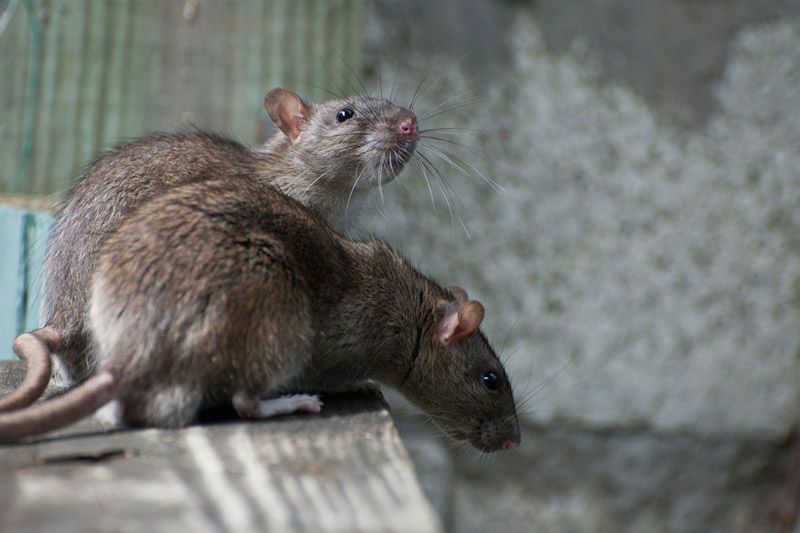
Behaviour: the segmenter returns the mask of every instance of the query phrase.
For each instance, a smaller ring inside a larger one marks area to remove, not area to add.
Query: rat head
[[[321,185],[344,187],[348,191],[373,187],[393,180],[414,154],[419,136],[416,117],[412,111],[393,104],[385,99],[364,96],[333,100],[318,104],[304,102],[298,95],[285,89],[277,88],[269,92],[265,99],[265,108],[273,121],[291,143],[290,152],[295,154],[298,161],[311,176],[318,177]]]
[[[446,291],[448,298],[438,303],[433,314],[433,324],[428,324],[430,334],[423,335],[417,361],[400,387],[407,396],[425,410],[446,434],[458,440],[466,440],[475,448],[484,452],[515,449],[519,444],[521,436],[511,387],[502,364],[479,329],[484,313],[484,307],[477,301],[469,300],[465,291],[457,287],[449,287]]]

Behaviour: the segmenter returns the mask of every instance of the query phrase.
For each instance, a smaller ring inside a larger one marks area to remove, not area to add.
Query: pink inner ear
[[[465,303],[459,308],[458,315],[460,328],[464,331],[463,336],[469,335],[478,329],[484,317],[484,307],[478,302],[473,300]]]
[[[451,341],[451,339],[458,326],[458,315],[457,311],[449,313],[443,317],[437,326],[437,337],[442,344],[448,345]]]
[[[440,341],[448,347],[452,346],[455,342],[471,334],[477,330],[481,323],[484,315],[484,308],[478,301],[467,301],[460,306],[457,310],[449,313],[443,317],[437,327],[437,335]]]
[[[293,143],[296,141],[302,132],[302,126],[308,114],[308,109],[300,97],[294,92],[279,88],[270,91],[265,98],[264,105],[270,117],[279,129],[290,138]]]

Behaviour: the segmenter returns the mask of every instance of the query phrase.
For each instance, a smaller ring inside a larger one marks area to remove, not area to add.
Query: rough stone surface
[[[367,56],[371,83],[407,102],[420,82],[419,114],[440,104],[454,109],[423,122],[423,128],[461,127],[427,134],[462,144],[426,139],[454,155],[452,167],[429,145],[420,151],[444,173],[412,171],[386,190],[377,215],[365,221],[365,227],[392,242],[441,282],[459,284],[487,306],[486,332],[502,351],[522,403],[527,439],[519,452],[487,462],[443,448],[455,465],[444,522],[454,531],[528,530],[561,531],[747,531],[767,528],[786,464],[785,439],[800,413],[800,2],[777,2],[763,12],[742,1],[723,11],[718,3],[592,1],[587,11],[572,18],[573,3],[476,2],[473,9],[455,9],[446,1],[433,4],[377,2],[369,5]],[[422,451],[423,462],[437,455]],[[715,21],[707,26],[686,20]]]
[[[520,532],[541,531],[609,531],[628,532],[675,531],[688,532],[775,531],[770,513],[779,496],[780,485],[774,483],[782,474],[783,462],[773,463],[773,450],[764,447],[761,441],[701,440],[679,436],[662,437],[638,431],[595,434],[563,427],[529,430],[526,435],[535,443],[523,449],[519,456],[506,455],[493,461],[490,468],[465,462],[459,469],[463,482],[456,484],[453,512],[455,531],[473,532],[498,531]]]

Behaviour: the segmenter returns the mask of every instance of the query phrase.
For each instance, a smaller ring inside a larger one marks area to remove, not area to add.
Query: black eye
[[[338,112],[336,118],[337,122],[341,123],[345,121],[354,116],[355,113],[353,109],[348,108],[344,108]]]
[[[498,379],[495,373],[491,372],[486,372],[482,377],[483,382],[487,389],[491,391],[498,391]]]

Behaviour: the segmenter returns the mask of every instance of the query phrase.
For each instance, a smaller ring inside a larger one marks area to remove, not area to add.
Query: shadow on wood
[[[292,415],[261,422],[241,421],[222,408],[204,413],[202,424],[175,430],[136,428],[104,433],[98,423],[88,418],[74,425],[24,444],[0,445],[0,531],[28,532],[41,531],[79,532],[92,531],[191,531],[195,532],[246,531],[438,532],[442,527],[424,496],[379,389],[367,389],[353,393],[324,397],[325,406],[319,415]],[[15,388],[24,375],[24,363],[5,361],[0,362],[0,394]],[[53,387],[47,394],[59,393]]]

